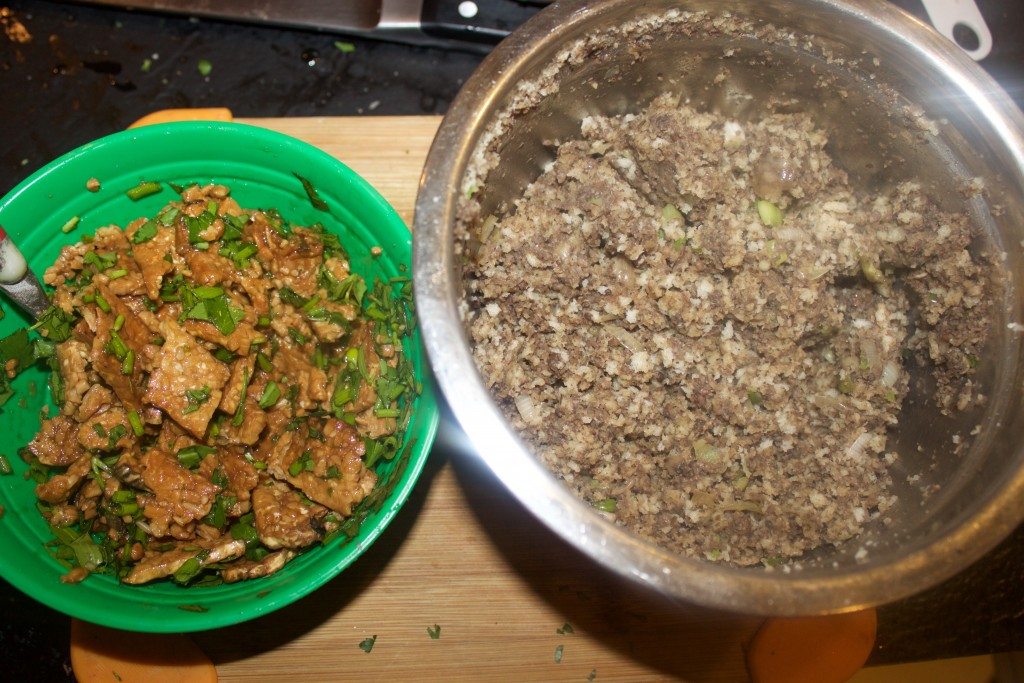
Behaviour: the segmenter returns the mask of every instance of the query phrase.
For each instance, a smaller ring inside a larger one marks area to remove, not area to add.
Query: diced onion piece
[[[497,217],[492,214],[485,219],[480,228],[479,235],[479,240],[482,244],[488,242],[494,232],[494,229],[497,223]]]
[[[629,351],[634,353],[643,349],[642,344],[636,336],[630,332],[618,326],[609,324],[604,326],[606,330]]]
[[[666,204],[662,210],[662,218],[664,222],[677,221],[684,221],[684,216],[673,204]]]
[[[873,340],[869,339],[865,339],[861,344],[862,358],[862,365],[865,365],[864,369],[873,369],[878,366],[880,358],[877,346]]]
[[[885,283],[886,279],[880,268],[867,256],[861,256],[859,260],[862,272],[865,278],[870,282],[874,284],[880,284]]]
[[[857,460],[862,458],[867,444],[871,440],[872,434],[868,432],[863,432],[856,438],[846,450],[846,454],[849,458]]]
[[[889,361],[884,365],[880,380],[883,386],[890,387],[894,387],[899,377],[899,369],[895,362]]]
[[[693,443],[693,450],[696,457],[700,460],[711,463],[717,462],[718,458],[718,449],[711,445],[703,439],[699,439]]]
[[[519,394],[513,399],[516,407],[522,418],[527,424],[534,425],[539,423],[542,419],[538,409],[532,397],[525,394]]]

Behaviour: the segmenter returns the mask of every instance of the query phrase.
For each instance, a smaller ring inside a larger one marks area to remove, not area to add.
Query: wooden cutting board
[[[308,597],[273,614],[239,626],[194,635],[195,641],[214,659],[221,681],[261,681],[293,678],[301,681],[454,680],[570,681],[747,680],[742,648],[761,620],[713,612],[675,603],[604,571],[555,536],[523,509],[481,463],[440,440],[412,497],[380,539],[346,572]],[[341,159],[376,187],[410,225],[420,172],[439,117],[355,117],[241,120],[302,138]],[[367,654],[358,645],[376,634],[375,647]],[[440,637],[432,640],[426,629],[440,625]]]

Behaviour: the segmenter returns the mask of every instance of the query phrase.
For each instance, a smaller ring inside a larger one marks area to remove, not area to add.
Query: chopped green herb
[[[609,498],[597,502],[594,505],[596,508],[605,512],[614,513],[617,509],[617,500],[613,498]]]
[[[250,512],[242,516],[231,526],[230,531],[232,538],[244,541],[248,547],[256,546],[259,542],[259,536],[254,524],[254,514]]]
[[[587,680],[592,682],[596,679],[597,675],[596,669],[592,669],[592,671],[588,674],[587,679]]]
[[[112,309],[109,303],[101,296],[98,293],[95,298],[95,302],[100,309],[105,313],[110,313]]]
[[[354,44],[350,42],[344,41],[335,41],[333,46],[341,52],[346,54],[354,52],[356,48]]]
[[[197,69],[201,76],[205,77],[209,76],[212,71],[212,64],[209,60],[205,59],[200,59],[197,63]]]
[[[208,608],[201,605],[195,604],[181,604],[183,605],[178,605],[178,609],[191,612],[204,613],[210,610]]]
[[[112,450],[120,440],[127,432],[126,427],[122,424],[117,424],[109,430],[108,437],[108,450]]]
[[[258,352],[256,356],[256,362],[259,367],[263,372],[267,373],[271,372],[273,367],[271,362],[268,357],[261,352]]]
[[[555,648],[554,655],[554,659],[555,663],[561,663],[563,657],[564,647],[563,645],[559,645]]]
[[[146,222],[135,231],[131,238],[131,242],[134,244],[141,244],[152,240],[156,235],[158,231],[158,225],[152,220]]]
[[[770,227],[778,227],[782,225],[783,221],[783,212],[773,203],[766,200],[756,200],[756,208],[763,225]]]
[[[569,622],[565,622],[561,628],[556,629],[556,633],[561,635],[568,634],[574,634],[574,629]]]
[[[221,347],[217,348],[213,355],[218,360],[224,363],[230,363],[235,360],[236,356],[225,348]]]
[[[118,314],[112,326],[112,331],[116,332],[120,331],[125,321],[125,317],[121,314]]]
[[[186,447],[178,450],[176,456],[180,464],[187,469],[192,469],[198,466],[205,456],[216,452],[215,448],[197,444],[195,445]]]
[[[175,582],[182,585],[188,584],[193,579],[202,571],[202,564],[198,557],[191,557],[175,571],[172,577]]]
[[[132,430],[136,437],[141,437],[144,433],[144,426],[139,414],[136,410],[132,410],[127,413],[127,418]]]
[[[262,395],[259,400],[258,404],[261,409],[265,409],[269,408],[277,403],[281,396],[281,391],[275,381],[269,381],[265,387]]]
[[[203,386],[202,388],[185,390],[185,397],[188,404],[183,411],[184,414],[189,414],[197,411],[205,403],[210,399],[211,393],[211,389],[207,386]]]
[[[377,634],[372,636],[373,637],[367,638],[360,642],[358,647],[367,653],[371,652],[375,644],[377,638]]]
[[[152,64],[152,60],[149,58],[145,58],[141,64],[140,69],[142,73],[147,73],[151,70]]]
[[[755,390],[748,390],[747,395],[749,402],[754,406],[761,406],[764,400],[763,395],[759,392]]]
[[[318,192],[311,182],[306,178],[293,171],[293,174],[300,182],[309,199],[312,206],[316,209],[323,212],[328,212],[329,208],[326,202],[319,196]]]
[[[78,225],[80,221],[80,217],[76,215],[72,217],[67,221],[65,222],[61,228],[61,233],[67,234],[73,231]]]
[[[159,182],[152,181],[143,181],[138,185],[126,191],[127,198],[136,201],[158,193],[163,189]]]
[[[304,471],[313,470],[314,464],[311,458],[311,451],[306,450],[290,464],[288,471],[291,476],[295,477]]]
[[[441,628],[437,623],[432,627],[427,627],[427,632],[430,638],[436,640],[440,638]]]
[[[225,291],[220,287],[208,286],[195,287],[193,291],[196,297],[202,300],[208,300],[223,296]]]

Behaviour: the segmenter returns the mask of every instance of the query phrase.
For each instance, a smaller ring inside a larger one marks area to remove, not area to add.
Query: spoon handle
[[[0,287],[18,307],[30,315],[33,319],[37,319],[50,305],[48,297],[34,274],[29,270],[25,259],[17,247],[0,225]]]

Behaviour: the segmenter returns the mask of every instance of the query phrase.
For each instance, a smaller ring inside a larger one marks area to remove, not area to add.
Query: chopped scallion
[[[135,410],[130,410],[127,415],[129,423],[136,437],[141,437],[144,433],[144,426],[138,412]]]
[[[80,216],[74,216],[68,220],[61,228],[62,233],[67,234],[74,230],[78,225],[80,221]]]
[[[163,187],[158,182],[150,181],[143,181],[138,185],[126,191],[126,195],[133,201],[137,201],[143,198],[159,193]]]

